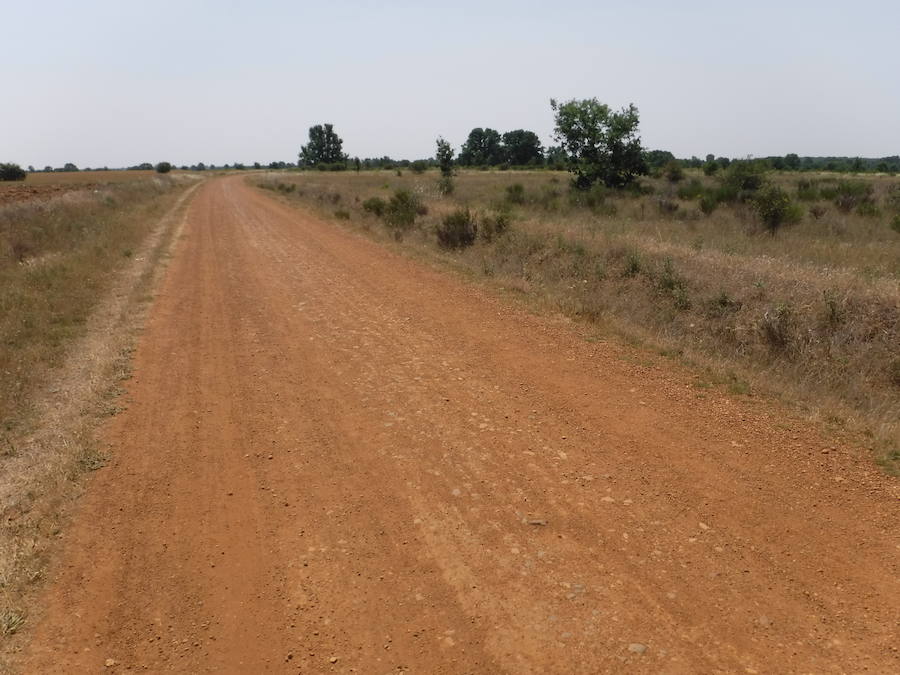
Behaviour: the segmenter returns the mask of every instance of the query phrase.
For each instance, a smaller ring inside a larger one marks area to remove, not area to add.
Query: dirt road
[[[104,431],[114,461],[94,476],[70,529],[23,667],[27,673],[149,672],[572,673],[620,672],[899,672],[900,592],[897,483],[879,474],[864,452],[822,438],[770,405],[697,390],[688,376],[609,343],[585,341],[567,321],[537,317],[354,234],[283,205],[232,178],[210,181],[194,197],[186,226],[138,350],[125,410]]]

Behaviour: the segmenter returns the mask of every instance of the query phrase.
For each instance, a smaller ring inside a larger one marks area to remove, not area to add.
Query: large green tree
[[[532,131],[520,129],[504,133],[502,137],[503,154],[507,163],[516,166],[522,166],[532,164],[539,164],[543,162],[543,149],[539,137]]]
[[[468,166],[495,166],[504,162],[502,144],[501,134],[492,128],[473,128],[470,133],[467,140],[461,148],[458,160],[461,165]]]
[[[334,130],[332,124],[327,123],[313,126],[309,130],[309,143],[301,147],[299,157],[301,165],[314,166],[322,163],[332,164],[346,161],[347,157],[342,151],[343,141]]]
[[[568,167],[575,177],[574,182],[576,187],[586,189],[599,181],[610,187],[623,187],[634,181],[637,177],[647,172],[640,140],[638,135],[639,117],[637,108],[632,104],[617,112],[594,98],[559,103],[551,98],[551,106],[555,113],[555,137],[566,152]]]

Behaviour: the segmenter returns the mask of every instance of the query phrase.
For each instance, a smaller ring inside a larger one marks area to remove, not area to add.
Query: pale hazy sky
[[[640,111],[644,146],[671,150],[678,156],[773,154],[876,156],[900,154],[900,2],[896,0],[701,1],[459,0],[454,2],[254,1],[0,0],[0,41],[3,57],[0,103],[0,160],[36,165],[118,166],[167,160],[177,164],[294,161],[312,123],[333,122],[349,155],[417,158],[432,155],[438,133],[458,147],[473,126],[534,129],[548,144],[553,123],[548,99],[595,97],[617,108],[634,101]]]

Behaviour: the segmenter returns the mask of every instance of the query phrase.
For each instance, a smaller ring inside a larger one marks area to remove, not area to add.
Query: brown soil
[[[190,208],[181,241],[139,347],[124,411],[104,430],[115,460],[93,477],[71,526],[22,670],[29,673],[146,672],[621,672],[896,672],[900,586],[897,483],[879,473],[863,450],[824,437],[771,405],[707,391],[701,399],[687,374],[614,344],[588,341],[563,319],[537,318],[480,290],[253,191],[235,177],[202,185]]]
[[[0,205],[33,201],[38,200],[46,200],[63,195],[70,192],[83,191],[95,188],[97,186],[90,184],[56,185],[27,185],[19,183],[0,184]]]

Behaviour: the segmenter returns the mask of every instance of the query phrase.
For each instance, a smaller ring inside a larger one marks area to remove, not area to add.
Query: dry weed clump
[[[419,220],[409,243],[424,252],[453,249],[453,260],[509,286],[548,299],[571,314],[596,321],[697,363],[743,374],[759,388],[781,394],[834,420],[841,418],[866,428],[880,444],[882,460],[892,465],[892,447],[900,447],[900,237],[890,224],[900,209],[900,180],[888,177],[848,178],[824,174],[761,174],[747,167],[718,178],[690,170],[678,181],[646,178],[639,188],[625,192],[604,189],[570,193],[566,175],[552,172],[461,172],[456,178],[456,192],[442,196],[434,173],[399,177],[380,172],[345,175],[294,174],[264,179],[295,184],[307,195],[339,191],[360,207],[360,225],[377,233],[377,207],[396,190],[413,191],[428,205],[430,216]],[[492,213],[503,214],[501,231],[478,237],[468,247],[447,246],[442,234],[458,212],[470,212],[469,222],[485,223]]]

